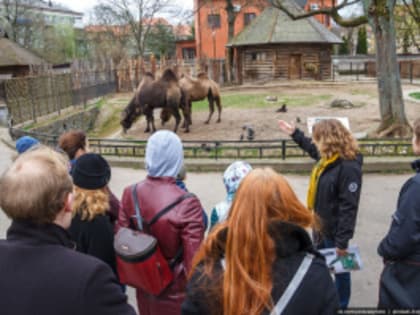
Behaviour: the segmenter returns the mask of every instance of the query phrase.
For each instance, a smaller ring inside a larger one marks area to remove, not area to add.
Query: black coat
[[[420,159],[411,164],[416,171],[416,175],[410,178],[403,186],[399,194],[396,211],[392,217],[392,223],[390,229],[387,234],[381,242],[378,248],[378,253],[386,260],[408,260],[420,262]]]
[[[339,158],[327,167],[322,173],[319,179],[315,200],[315,211],[321,219],[322,227],[322,238],[334,241],[336,247],[343,249],[348,247],[349,240],[353,237],[355,228],[360,196],[362,181],[362,170],[363,158],[361,154],[358,154],[355,160],[346,160]],[[320,158],[320,154],[310,138],[305,137],[302,131],[297,129],[292,135],[293,140],[314,159],[318,161]]]
[[[18,222],[14,221],[7,233],[7,240],[0,240],[0,310],[1,314],[14,315],[97,315],[135,315],[134,309],[127,304],[127,300],[110,268],[105,264],[96,258],[76,252],[74,248],[74,244],[65,230],[54,224],[39,226],[26,222]]]
[[[379,307],[384,308],[420,308],[419,290],[420,284],[420,160],[416,160],[412,165],[417,174],[409,179],[403,186],[400,192],[397,204],[397,210],[393,215],[390,229],[379,245],[378,252],[389,265],[386,265],[381,277],[379,295]],[[390,288],[383,284],[390,282],[386,279],[393,279]],[[399,288],[395,290],[397,284]]]
[[[108,215],[98,215],[90,221],[82,220],[80,215],[76,214],[72,221],[69,231],[71,238],[76,242],[76,250],[83,253],[93,256],[103,261],[109,265],[116,275],[116,264],[115,251],[113,246],[114,238],[114,228]]]
[[[277,221],[270,224],[270,234],[276,245],[276,258],[273,265],[273,284],[272,295],[273,301],[277,302],[285,290],[301,263],[306,253],[311,253],[316,256],[298,289],[285,309],[282,315],[294,315],[298,314],[313,315],[324,315],[335,314],[339,306],[336,289],[334,285],[328,269],[322,256],[313,249],[311,240],[306,231],[294,225]],[[222,303],[220,293],[223,280],[223,270],[220,264],[216,264],[214,273],[210,278],[202,273],[203,266],[198,266],[187,287],[187,296],[182,306],[182,315],[211,315],[214,310],[221,315]],[[270,313],[267,309],[261,314],[266,315]],[[223,236],[222,244],[227,239]]]

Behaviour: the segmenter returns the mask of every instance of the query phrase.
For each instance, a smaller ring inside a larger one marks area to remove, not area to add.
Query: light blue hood
[[[172,177],[176,177],[179,173],[183,164],[183,148],[181,140],[174,132],[166,130],[161,130],[154,133],[148,140],[146,150],[145,163],[148,175],[155,177],[161,177],[165,176]]]

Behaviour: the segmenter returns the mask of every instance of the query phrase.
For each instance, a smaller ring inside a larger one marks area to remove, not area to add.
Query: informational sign
[[[307,125],[309,133],[310,134],[312,134],[313,125],[322,120],[329,119],[334,119],[339,120],[350,132],[350,126],[348,117],[308,117],[307,120]]]

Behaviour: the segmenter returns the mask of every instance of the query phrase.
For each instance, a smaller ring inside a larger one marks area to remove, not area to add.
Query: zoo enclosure
[[[8,79],[0,83],[0,94],[6,101],[7,107],[14,124],[32,121],[36,122],[39,117],[54,113],[60,115],[62,110],[77,105],[86,105],[89,100],[116,92],[131,92],[135,90],[145,71],[158,72],[167,66],[172,65],[176,61],[167,61],[160,63],[152,60],[147,62],[140,59],[125,59],[118,66],[114,66],[111,60],[98,60],[94,62],[86,61],[76,61],[66,70],[58,74],[50,72],[32,76]],[[203,60],[179,64],[179,70],[192,75],[196,75],[199,69],[206,69],[210,77],[223,84],[226,78],[224,60]]]
[[[185,158],[198,159],[281,159],[304,157],[308,155],[291,139],[279,139],[275,140],[255,141],[183,141],[184,151]],[[92,151],[105,156],[130,157],[134,157],[141,158],[145,156],[146,141],[110,139],[89,138],[89,146]],[[413,155],[411,141],[410,139],[398,140],[364,139],[358,141],[361,152],[366,156],[406,156]],[[49,145],[56,146],[58,141],[58,136],[25,131],[11,127],[10,131],[13,137],[17,138],[24,135],[30,135]]]

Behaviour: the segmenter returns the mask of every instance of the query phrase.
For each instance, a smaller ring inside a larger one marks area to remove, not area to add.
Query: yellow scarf
[[[310,210],[314,210],[316,193],[317,191],[319,179],[326,167],[334,162],[338,159],[339,155],[337,152],[335,155],[328,159],[322,158],[319,161],[314,167],[311,174],[308,192],[307,197],[307,205]]]

